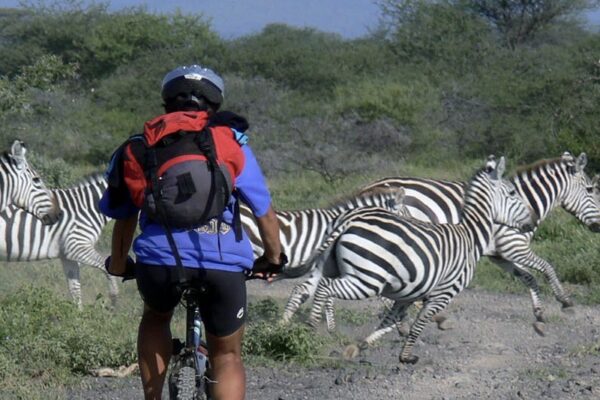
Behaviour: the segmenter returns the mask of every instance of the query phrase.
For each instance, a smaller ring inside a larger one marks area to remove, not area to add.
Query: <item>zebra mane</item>
[[[94,172],[90,174],[79,179],[78,181],[64,189],[72,189],[83,188],[87,187],[91,185],[95,185],[99,184],[102,185],[106,185],[106,179],[103,172]]]
[[[538,161],[531,164],[520,166],[516,169],[515,174],[516,175],[533,170],[541,169],[548,165],[553,164],[559,164],[564,160],[560,157],[556,157],[558,158],[536,160]]]
[[[465,202],[466,203],[468,198],[469,199],[472,195],[472,193],[476,186],[479,186],[473,184],[476,179],[480,176],[483,176],[487,174],[484,167],[476,171],[469,180],[465,182],[465,190],[464,194]],[[460,219],[462,220],[464,216],[464,205],[461,211],[461,217]]]
[[[396,193],[399,189],[394,187],[388,186],[377,186],[369,188],[368,190],[358,190],[351,193],[343,195],[332,200],[326,207],[331,208],[344,205],[349,202],[353,201],[357,198],[364,198],[378,195]]]

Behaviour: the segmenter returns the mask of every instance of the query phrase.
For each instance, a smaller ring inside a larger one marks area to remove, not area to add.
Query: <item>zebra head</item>
[[[386,183],[385,185],[372,187],[360,193],[357,197],[358,200],[361,200],[367,205],[379,206],[391,212],[403,217],[411,217],[408,209],[404,204],[405,190],[401,187],[394,187]]]
[[[505,171],[505,158],[502,156],[498,162],[493,155],[489,155],[485,170],[488,174],[493,186],[492,195],[492,217],[495,223],[524,231],[532,231],[535,227],[537,218],[530,206],[518,193],[514,185],[509,181],[502,178]]]
[[[588,160],[586,154],[582,153],[576,158],[566,151],[561,158],[561,163],[565,165],[566,169],[566,177],[569,182],[566,190],[562,199],[562,207],[581,221],[593,232],[600,232],[600,191],[598,177],[591,179],[588,177],[584,170]]]
[[[38,218],[45,224],[51,224],[56,222],[60,218],[61,214],[55,197],[51,191],[45,187],[44,183],[39,176],[30,166],[25,157],[26,149],[23,143],[19,140],[15,140],[12,145],[10,151],[6,153],[0,159],[0,188],[2,188],[2,194],[0,197],[0,212],[9,206],[13,205],[31,213]]]

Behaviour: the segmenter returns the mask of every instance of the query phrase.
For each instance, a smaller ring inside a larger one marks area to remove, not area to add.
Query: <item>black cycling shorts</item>
[[[231,335],[245,323],[247,306],[245,277],[244,273],[195,268],[185,268],[187,278],[195,285],[204,289],[200,297],[200,312],[206,331],[213,335],[220,337]],[[181,298],[181,292],[177,287],[177,267],[149,265],[138,263],[136,267],[136,278],[139,292],[145,304],[153,310],[160,312],[168,312],[173,310],[178,304]]]

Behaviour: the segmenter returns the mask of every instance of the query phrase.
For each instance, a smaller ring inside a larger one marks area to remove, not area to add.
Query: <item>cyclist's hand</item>
[[[265,255],[261,256],[255,260],[252,270],[247,274],[247,279],[261,279],[269,281],[282,270],[283,266],[287,264],[288,260],[286,255],[284,253],[280,253],[279,263],[275,264],[271,262],[267,259]]]
[[[111,256],[108,256],[105,260],[105,268],[108,274],[114,276],[123,278],[122,281],[124,282],[128,280],[135,279],[135,262],[129,255],[127,258],[125,264],[125,270],[121,273],[116,273],[112,272],[110,267],[111,265]]]

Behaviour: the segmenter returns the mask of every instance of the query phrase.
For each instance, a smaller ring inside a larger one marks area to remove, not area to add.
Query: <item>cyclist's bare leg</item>
[[[170,327],[170,323],[173,313],[172,311],[166,313],[156,312],[145,305],[143,315],[139,326],[138,335],[138,360],[144,393],[146,400],[157,400],[161,399],[162,390],[166,375],[167,368],[172,354],[172,339]]]
[[[207,341],[211,366],[211,379],[217,382],[210,385],[213,399],[218,400],[243,400],[245,396],[245,371],[241,356],[242,340],[244,328],[243,326],[232,334],[224,337],[218,337],[206,332]]]

